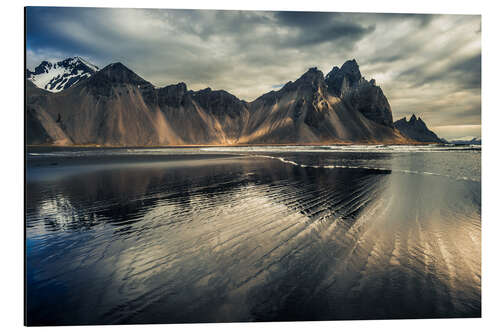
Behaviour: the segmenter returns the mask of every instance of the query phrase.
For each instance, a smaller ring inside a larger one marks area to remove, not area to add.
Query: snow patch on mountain
[[[456,144],[464,144],[481,145],[482,139],[481,141],[481,137],[467,136],[459,138],[458,138],[451,140],[449,140],[449,143]]]
[[[34,83],[38,87],[53,92],[59,92],[70,87],[75,84],[89,77],[100,69],[82,58],[77,56],[78,57],[69,58],[55,63],[44,61],[36,67],[34,71],[27,70],[27,78]]]
[[[456,138],[449,141],[468,141],[477,140],[481,140],[480,136],[479,138],[474,136],[463,136],[465,137]]]

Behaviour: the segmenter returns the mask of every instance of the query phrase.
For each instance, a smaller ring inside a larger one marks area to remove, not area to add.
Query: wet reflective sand
[[[263,156],[241,156],[199,152],[195,154],[106,157],[34,155],[27,163],[27,307],[28,325],[259,321],[460,317],[477,317],[481,315],[481,195],[480,174],[462,176],[452,172],[444,173],[447,167],[429,172],[421,165],[411,172],[411,155],[347,155],[299,153]],[[327,167],[342,159],[344,167]],[[425,155],[417,160],[444,158]],[[451,154],[446,160],[465,159]]]

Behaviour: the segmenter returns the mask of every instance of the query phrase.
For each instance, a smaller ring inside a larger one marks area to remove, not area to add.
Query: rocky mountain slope
[[[393,125],[390,106],[382,91],[373,80],[367,81],[362,77],[356,62],[352,60],[345,63],[340,69],[335,66],[325,79],[322,72],[315,68],[310,69],[294,82],[289,82],[279,90],[267,93],[249,103],[239,99],[226,91],[206,89],[198,91],[188,90],[184,82],[157,88],[120,63],[112,64],[58,93],[52,93],[36,87],[32,82],[27,82],[27,144],[89,144],[130,146],[149,145],[224,144],[315,144],[338,143],[408,143],[413,141],[402,135]]]
[[[350,106],[361,113],[367,118],[381,124],[388,126],[393,127],[392,111],[388,101],[383,93],[381,88],[377,86],[374,79],[368,81],[361,75],[358,65],[355,60],[347,61],[339,68],[335,66],[327,76],[325,81],[331,94],[339,97]]]
[[[399,120],[394,123],[395,128],[399,130],[403,135],[409,138],[419,142],[430,143],[444,143],[445,141],[439,138],[435,133],[428,129],[428,128],[424,121],[419,117],[418,118],[413,114],[408,122],[405,117]]]
[[[98,67],[90,63],[79,57],[73,57],[55,63],[44,61],[32,71],[27,68],[26,75],[27,79],[32,82],[38,87],[53,92],[58,92],[68,88],[84,79],[88,78],[98,70]]]
[[[248,124],[244,129],[241,141],[251,143],[290,142],[305,143],[350,142],[395,142],[403,140],[401,136],[379,119],[370,119],[354,108],[339,95],[329,92],[329,88],[322,72],[312,67],[295,82],[288,82],[280,91],[267,93],[249,104],[251,117]]]

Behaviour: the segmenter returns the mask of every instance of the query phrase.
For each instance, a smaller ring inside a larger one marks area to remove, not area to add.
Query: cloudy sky
[[[318,67],[325,75],[335,66],[340,66],[348,59],[356,59],[365,78],[375,78],[389,100],[395,120],[413,113],[422,117],[437,134],[447,139],[481,135],[481,17],[471,15],[436,15],[288,12],[115,9],[30,7],[27,11],[27,65],[31,70],[43,60],[54,61],[77,55],[82,56],[100,67],[119,61],[153,84],[161,86],[182,81],[187,83],[189,89],[196,90],[208,87],[226,90],[240,98],[250,101],[271,90],[276,90],[287,81],[294,80],[311,67]]]

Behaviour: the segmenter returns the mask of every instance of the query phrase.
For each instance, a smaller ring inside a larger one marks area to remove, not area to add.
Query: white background
[[[481,332],[500,331],[500,299],[499,286],[500,240],[498,191],[499,187],[500,113],[499,103],[500,85],[499,61],[500,25],[499,5],[494,1],[472,0],[441,1],[437,0],[401,1],[394,0],[318,1],[269,1],[255,0],[242,2],[213,0],[205,1],[100,0],[74,1],[4,1],[0,10],[1,40],[0,84],[1,88],[0,126],[1,144],[4,150],[1,155],[1,191],[0,264],[0,326],[7,332],[20,330],[41,331],[73,331],[82,332],[90,329],[109,332],[161,331],[194,332],[201,330],[208,332],[241,332],[265,331],[274,332],[284,330],[291,332],[309,331],[386,332],[399,331],[410,332],[435,331],[456,332]],[[105,7],[176,8],[271,10],[286,10],[415,13],[482,14],[482,132],[483,145],[482,156],[482,242],[483,246],[482,257],[482,319],[404,320],[315,322],[173,325],[116,326],[29,328],[23,327],[23,245],[24,241],[23,228],[23,88],[24,66],[24,30],[23,7],[28,5],[41,6],[82,6]]]

